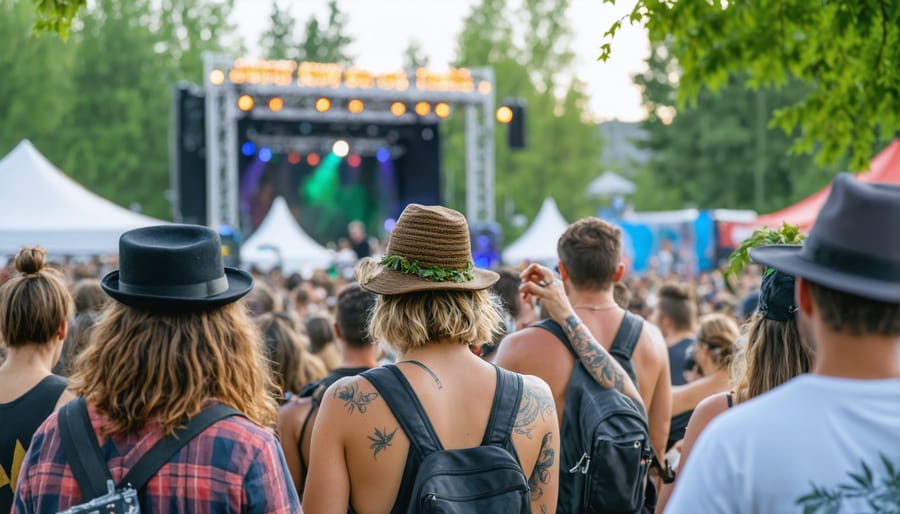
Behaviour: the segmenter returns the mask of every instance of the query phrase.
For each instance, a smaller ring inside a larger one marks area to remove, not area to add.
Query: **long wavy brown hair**
[[[69,386],[78,394],[83,396],[109,419],[103,430],[109,435],[136,433],[149,420],[157,418],[169,434],[199,412],[208,400],[215,399],[240,411],[251,421],[263,427],[273,427],[277,419],[276,388],[270,376],[260,333],[241,302],[205,311],[185,313],[161,313],[132,308],[117,302],[110,302],[103,312],[86,349],[76,360]]]
[[[735,388],[738,402],[743,402],[760,395],[778,386],[799,375],[810,371],[814,358],[814,350],[799,334],[796,320],[779,321],[768,319],[757,310],[748,323],[747,337],[742,362],[737,370],[738,378]]]

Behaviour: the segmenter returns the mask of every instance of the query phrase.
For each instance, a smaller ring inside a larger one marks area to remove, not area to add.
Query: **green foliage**
[[[260,45],[268,59],[286,59],[304,61],[348,63],[352,60],[347,51],[352,39],[347,33],[347,22],[346,15],[340,11],[336,0],[331,0],[328,5],[329,11],[327,23],[323,26],[315,16],[310,16],[305,25],[302,40],[296,35],[294,27],[299,24],[288,9],[282,8],[278,0],[273,0],[269,26],[260,38]]]
[[[73,20],[80,10],[86,6],[86,0],[32,0],[36,15],[36,19],[33,28],[35,32],[51,32],[58,33],[63,40],[68,39],[68,32],[72,25]]]
[[[418,40],[411,40],[404,52],[404,69],[416,69],[422,67],[427,67],[429,63],[428,57]]]
[[[852,479],[852,483],[842,484],[832,489],[811,484],[812,491],[796,500],[796,504],[803,507],[803,514],[815,514],[821,511],[827,513],[844,511],[843,504],[845,500],[856,499],[864,499],[873,512],[884,513],[900,513],[900,474],[891,461],[882,454],[880,459],[885,471],[885,477],[880,481],[876,480],[871,466],[861,461],[862,473],[848,472],[848,476]]]
[[[585,196],[587,185],[602,172],[600,160],[601,140],[594,122],[590,119],[585,85],[576,79],[569,79],[573,57],[567,20],[568,0],[527,0],[517,14],[506,0],[485,0],[475,5],[466,19],[458,39],[456,65],[470,67],[491,66],[495,74],[495,97],[500,101],[505,98],[522,98],[526,104],[527,148],[515,152],[506,146],[506,126],[495,124],[496,195],[504,209],[497,209],[507,240],[515,238],[520,230],[509,224],[514,213],[533,219],[546,196],[555,197],[564,216],[573,220],[595,212],[596,205]],[[465,187],[465,160],[464,127],[462,116],[455,116],[446,127],[444,171],[446,179],[445,202],[457,209],[464,209]]]
[[[767,127],[768,120],[777,110],[793,103],[808,93],[810,87],[793,80],[778,88],[748,89],[740,77],[732,77],[716,94],[707,89],[701,90],[693,104],[681,106],[677,103],[679,66],[674,57],[671,41],[652,45],[647,70],[635,77],[635,83],[643,90],[642,101],[649,117],[641,124],[647,136],[642,145],[651,151],[651,158],[636,178],[638,189],[634,201],[637,208],[643,210],[674,209],[690,206],[701,208],[751,208],[761,212],[771,212],[806,197],[829,182],[842,166],[817,166],[811,156],[790,154],[790,139],[780,130]]]
[[[672,51],[680,67],[679,99],[684,103],[697,101],[706,86],[715,90],[728,86],[735,77],[753,87],[781,87],[796,80],[811,86],[808,90],[774,113],[771,123],[794,136],[793,151],[804,153],[817,152],[820,163],[838,163],[847,152],[851,155],[853,169],[866,169],[872,148],[878,141],[890,140],[900,128],[900,2],[887,0],[822,0],[813,4],[807,0],[695,1],[638,0],[632,11],[606,30],[607,42],[602,46],[600,60],[607,60],[612,50],[610,42],[624,21],[645,25],[652,42],[672,41]]]
[[[798,226],[785,224],[778,230],[765,227],[755,230],[750,237],[745,240],[733,251],[728,260],[728,267],[725,274],[735,277],[740,277],[744,267],[752,262],[749,253],[750,249],[762,246],[778,244],[782,244],[801,245],[806,236],[800,232]]]
[[[473,263],[469,262],[466,268],[461,270],[436,266],[430,267],[423,266],[417,261],[408,259],[401,256],[389,255],[382,258],[380,264],[386,268],[391,270],[414,275],[426,280],[434,282],[447,282],[451,281],[457,283],[474,280]]]

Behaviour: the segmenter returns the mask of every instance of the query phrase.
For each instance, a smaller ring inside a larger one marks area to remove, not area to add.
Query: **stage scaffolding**
[[[431,121],[439,120],[434,108],[440,103],[462,109],[465,121],[466,161],[466,214],[470,222],[495,222],[494,179],[494,76],[491,68],[458,69],[437,73],[422,69],[386,74],[376,74],[350,66],[318,63],[298,63],[291,61],[254,61],[207,54],[204,58],[204,76],[207,158],[207,204],[208,224],[214,228],[224,225],[239,226],[238,156],[239,147],[237,122],[244,117],[285,121],[314,119],[318,121],[391,124],[408,122],[419,116]],[[361,112],[351,113],[344,104],[353,99],[361,100],[365,106]],[[330,108],[321,113],[316,102],[322,98],[329,99]],[[391,110],[398,101],[404,105],[406,111],[399,115]],[[270,108],[269,101],[277,96],[282,102],[277,110]],[[243,107],[253,103],[249,109],[238,108],[238,100],[248,95],[253,101],[244,100]],[[428,104],[428,113],[416,113],[419,103]]]

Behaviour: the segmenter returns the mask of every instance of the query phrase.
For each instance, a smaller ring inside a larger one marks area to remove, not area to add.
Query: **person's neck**
[[[47,343],[19,345],[13,347],[9,347],[6,359],[0,369],[6,373],[22,376],[36,374],[46,375],[51,373],[55,363],[55,345],[52,341]]]
[[[423,346],[412,348],[399,356],[398,361],[407,361],[411,360],[428,361],[435,363],[445,364],[462,359],[468,359],[473,358],[479,360],[481,359],[474,355],[468,346],[457,342],[445,341],[440,342],[431,342]]]
[[[345,345],[343,350],[340,368],[373,368],[378,366],[378,361],[376,357],[376,346],[370,345],[365,348],[357,349],[351,349]]]
[[[684,330],[679,330],[667,333],[664,338],[668,346],[673,346],[678,343],[685,339],[694,339],[694,331],[689,329]]]
[[[597,312],[601,310],[610,311],[618,311],[623,310],[615,303],[612,288],[604,290],[590,289],[580,289],[573,287],[569,284],[567,288],[567,295],[571,304],[575,310],[577,315],[581,316],[587,312]]]
[[[818,331],[816,342],[817,350],[813,372],[818,375],[854,379],[877,379],[900,378],[900,337],[891,337],[872,335],[855,335],[843,333],[836,333],[823,329]]]

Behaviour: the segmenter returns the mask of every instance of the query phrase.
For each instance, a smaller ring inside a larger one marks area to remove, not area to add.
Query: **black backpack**
[[[58,427],[64,452],[74,477],[83,496],[83,503],[71,507],[60,514],[140,514],[139,492],[164,464],[185,445],[215,422],[231,416],[244,416],[239,411],[222,404],[213,404],[204,409],[184,426],[179,428],[171,435],[163,437],[132,467],[118,484],[114,483],[92,427],[84,398],[81,397],[62,406],[58,416]]]
[[[550,319],[531,325],[548,330],[560,339],[575,357],[575,365],[567,388],[561,432],[560,482],[558,512],[564,514],[597,513],[633,513],[641,511],[644,503],[646,478],[653,455],[646,414],[640,405],[618,390],[602,388],[584,368],[563,329]],[[640,317],[626,313],[609,352],[623,367],[637,385],[635,373],[630,359],[640,335],[643,323]]]
[[[433,513],[450,514],[473,513],[513,513],[530,514],[531,510],[528,481],[515,455],[510,436],[523,391],[523,381],[520,375],[497,368],[497,385],[490,416],[481,446],[464,449],[444,450],[422,406],[408,381],[396,366],[390,365],[369,370],[362,374],[379,391],[410,441],[410,448],[419,463],[406,513]]]

